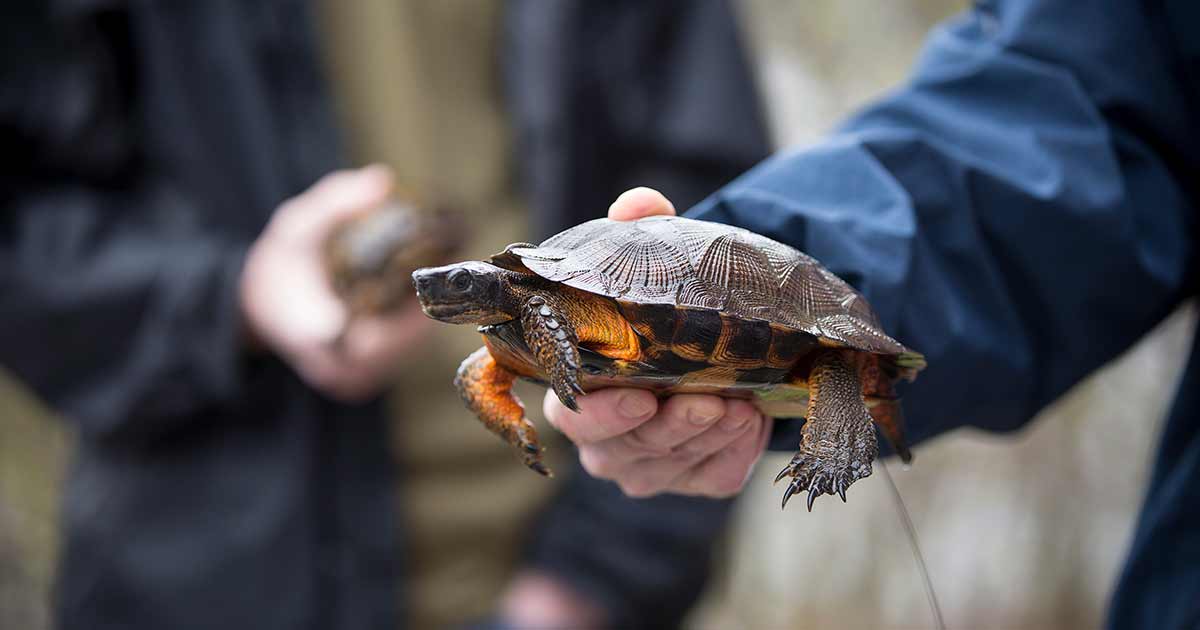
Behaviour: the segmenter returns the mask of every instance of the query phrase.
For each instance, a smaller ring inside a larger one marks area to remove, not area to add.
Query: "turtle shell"
[[[807,332],[826,343],[899,358],[898,365],[919,369],[925,365],[920,356],[886,334],[874,312],[862,295],[811,257],[786,245],[738,227],[674,216],[652,216],[633,221],[592,220],[555,235],[538,246],[515,244],[492,260],[502,265],[515,256],[525,268],[549,280],[626,303],[667,305],[671,307],[715,311],[727,317],[766,322]]]

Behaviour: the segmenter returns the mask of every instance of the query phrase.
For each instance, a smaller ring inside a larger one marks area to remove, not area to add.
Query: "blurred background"
[[[1026,430],[1005,437],[961,430],[920,445],[911,471],[887,460],[915,522],[949,628],[1097,628],[1130,538],[1156,434],[1196,326],[1196,309],[1190,304],[1166,320],[1141,343],[1048,408]],[[512,141],[499,91],[496,4],[477,3],[474,11],[439,11],[430,4],[400,2],[392,13],[325,1],[318,11],[339,109],[356,160],[391,163],[410,186],[452,191],[466,206],[486,215],[486,229],[475,230],[465,253],[480,257],[528,237],[533,227],[510,166]],[[467,327],[439,326],[434,339],[412,356],[392,398],[394,451],[402,471],[396,499],[404,503],[409,589],[416,627],[440,627],[489,614],[516,562],[516,545],[531,518],[495,518],[495,514],[533,513],[555,489],[514,462],[508,447],[477,427],[449,386],[454,368],[479,342]],[[780,511],[771,478],[790,455],[766,456],[734,510],[731,528],[716,547],[716,572],[685,625],[696,630],[806,628],[918,628],[932,625],[920,577],[881,476],[858,485],[850,503],[820,502],[814,511]],[[817,1],[741,0],[735,4],[775,149],[810,143],[847,113],[903,80],[929,27],[965,4],[943,0],[821,0]],[[73,437],[22,383],[0,377],[0,628],[50,628],[48,607],[57,552],[60,485],[71,460]],[[544,427],[552,464],[562,469],[571,449]],[[540,390],[524,384],[517,389],[533,415],[540,415]],[[464,486],[461,478],[485,470],[488,477]]]

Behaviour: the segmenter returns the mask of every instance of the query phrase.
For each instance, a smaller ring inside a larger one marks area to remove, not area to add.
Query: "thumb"
[[[621,221],[635,220],[644,217],[658,215],[676,215],[674,207],[666,197],[656,190],[646,187],[637,187],[622,193],[610,207],[608,211],[608,218]]]
[[[390,167],[380,164],[374,164],[358,169],[333,173],[316,183],[308,193],[314,206],[322,209],[328,219],[335,220],[347,219],[379,206],[387,200],[392,193],[394,186],[394,176]]]
[[[282,205],[276,218],[281,222],[286,223],[295,234],[311,238],[323,239],[325,235],[333,226],[361,215],[383,204],[390,197],[394,184],[392,172],[387,166],[372,165],[361,169],[340,171],[326,175],[306,191]]]

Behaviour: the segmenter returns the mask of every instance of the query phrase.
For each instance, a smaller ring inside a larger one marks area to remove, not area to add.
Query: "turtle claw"
[[[542,448],[538,442],[536,434],[531,425],[525,425],[518,429],[516,435],[516,445],[525,465],[532,470],[545,477],[554,477],[553,473],[541,460]]]
[[[780,481],[786,477],[788,477],[793,470],[791,463],[789,465],[782,469],[773,480],[773,485],[776,485]],[[786,503],[786,499],[788,495],[785,495],[785,505]]]
[[[846,489],[857,480],[870,474],[870,466],[856,461],[844,466],[825,464],[818,458],[798,453],[792,460],[775,478],[776,483],[786,477],[792,478],[784,492],[782,503],[784,509],[792,496],[807,491],[807,508],[810,513],[813,505],[818,496],[827,494],[832,496],[836,494],[842,501],[846,503]]]
[[[564,391],[561,387],[554,387],[555,393],[558,398],[563,405],[570,410],[576,413],[580,412],[576,397],[572,391]]]
[[[791,481],[783,494],[781,509],[785,509],[788,502],[792,496],[802,491],[796,480]]]
[[[560,342],[556,348],[557,359],[548,370],[553,390],[563,405],[572,411],[578,413],[579,407],[575,395],[585,395],[585,391],[579,382],[578,357],[578,350],[573,344]]]
[[[536,459],[526,464],[529,468],[541,475],[550,478],[554,477],[553,473],[544,463]]]

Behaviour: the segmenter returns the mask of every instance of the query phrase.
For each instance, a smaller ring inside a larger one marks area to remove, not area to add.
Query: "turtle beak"
[[[424,313],[430,318],[449,323],[467,323],[472,321],[475,309],[470,301],[464,299],[464,295],[459,295],[449,288],[447,283],[448,267],[439,267],[435,268],[424,268],[414,271],[412,275],[419,302]]]
[[[502,312],[498,309],[496,292],[500,281],[491,268],[484,267],[482,263],[469,261],[446,266],[417,269],[412,275],[418,298],[423,311],[428,316],[443,322],[457,324],[473,323],[484,325],[508,320],[513,317]]]
[[[438,284],[436,270],[431,268],[421,268],[413,272],[412,277],[419,299],[424,303],[426,298],[432,295],[434,288]]]
[[[418,299],[423,311],[430,317],[438,318],[435,312],[443,299],[442,293],[443,275],[438,268],[422,268],[413,272],[412,276]]]

